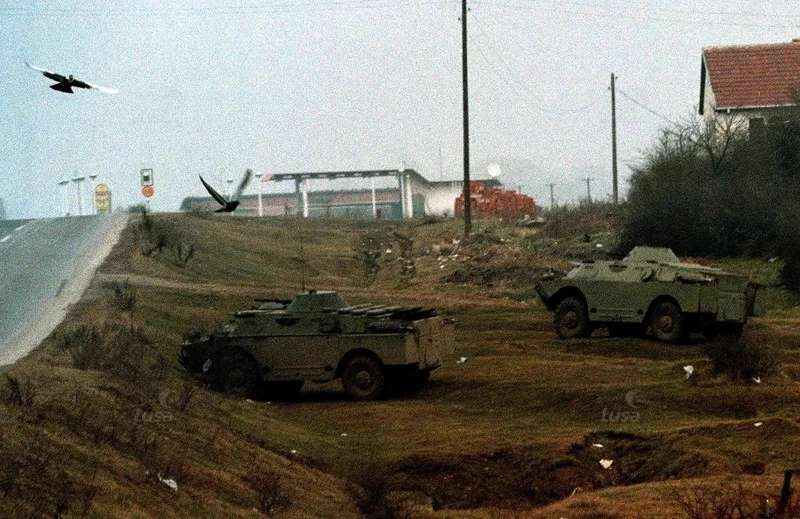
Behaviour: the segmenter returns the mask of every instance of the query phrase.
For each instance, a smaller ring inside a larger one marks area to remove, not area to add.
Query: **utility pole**
[[[587,197],[588,203],[592,204],[591,191],[591,182],[595,180],[593,177],[588,177],[581,179],[586,182],[587,188]]]
[[[461,16],[462,26],[462,75],[463,97],[463,119],[464,163],[464,184],[463,188],[464,208],[464,230],[465,236],[469,235],[471,231],[471,200],[470,177],[469,146],[469,116],[468,93],[467,42],[467,0],[462,0],[462,12]]]
[[[615,96],[615,76],[613,72],[611,75],[611,97],[612,119],[612,171],[613,193],[613,204],[618,205],[618,180],[617,157],[616,119]]]
[[[554,189],[555,183],[549,183],[550,193],[550,211],[552,212],[554,209],[555,204],[554,201]]]

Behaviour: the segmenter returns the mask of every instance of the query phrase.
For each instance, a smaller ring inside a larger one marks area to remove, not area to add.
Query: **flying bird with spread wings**
[[[253,170],[247,169],[237,189],[229,202],[212,187],[200,176],[199,177],[203,185],[209,193],[222,207],[214,212],[232,212],[237,208],[240,203],[238,199],[251,180]]]
[[[118,92],[117,89],[105,87],[93,84],[74,78],[72,75],[66,76],[32,65],[26,61],[25,63],[28,67],[41,73],[46,77],[56,82],[56,84],[51,85],[50,88],[65,93],[74,93],[72,88],[95,89],[108,94],[114,94]]]

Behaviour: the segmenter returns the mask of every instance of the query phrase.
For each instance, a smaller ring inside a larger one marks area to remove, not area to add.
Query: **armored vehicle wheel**
[[[676,343],[685,339],[687,335],[686,319],[677,304],[672,301],[663,301],[655,306],[651,313],[649,322],[652,334],[655,338],[664,342],[672,343]]]
[[[213,379],[213,387],[222,393],[246,396],[253,392],[259,379],[258,368],[254,360],[242,351],[229,350],[220,352],[212,361]]]
[[[343,377],[343,384],[345,389],[354,400],[374,400],[380,398],[385,390],[386,379],[383,367],[375,359],[365,356],[361,356],[353,358],[349,361],[345,369]]]
[[[568,297],[561,301],[557,306],[555,311],[554,322],[558,336],[563,339],[588,337],[591,333],[591,329],[589,321],[588,309],[583,301],[575,297]]]

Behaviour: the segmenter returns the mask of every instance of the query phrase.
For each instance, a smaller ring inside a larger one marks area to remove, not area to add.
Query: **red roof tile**
[[[715,95],[717,109],[724,108],[770,106],[793,104],[792,94],[800,93],[800,42],[795,41],[788,43],[744,46],[710,47],[702,49],[712,89]]]

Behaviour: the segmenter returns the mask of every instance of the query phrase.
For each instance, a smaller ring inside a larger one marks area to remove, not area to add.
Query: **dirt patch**
[[[471,284],[485,286],[505,285],[510,286],[531,286],[541,279],[542,273],[557,271],[562,275],[570,266],[561,259],[556,259],[550,256],[529,252],[519,245],[478,241],[474,241],[466,245],[462,244],[448,256],[439,257],[441,264],[448,262],[452,265],[450,273],[439,279],[444,283]]]
[[[581,443],[572,445],[562,456],[554,456],[542,448],[531,446],[500,450],[490,453],[433,457],[427,456],[414,456],[402,461],[386,479],[384,488],[422,493],[430,497],[435,509],[468,509],[484,507],[498,507],[512,509],[522,509],[546,505],[577,493],[606,487],[702,476],[708,470],[709,460],[699,453],[679,448],[674,440],[660,437],[648,437],[616,432],[604,432],[587,435]],[[606,469],[601,460],[612,461]]]

